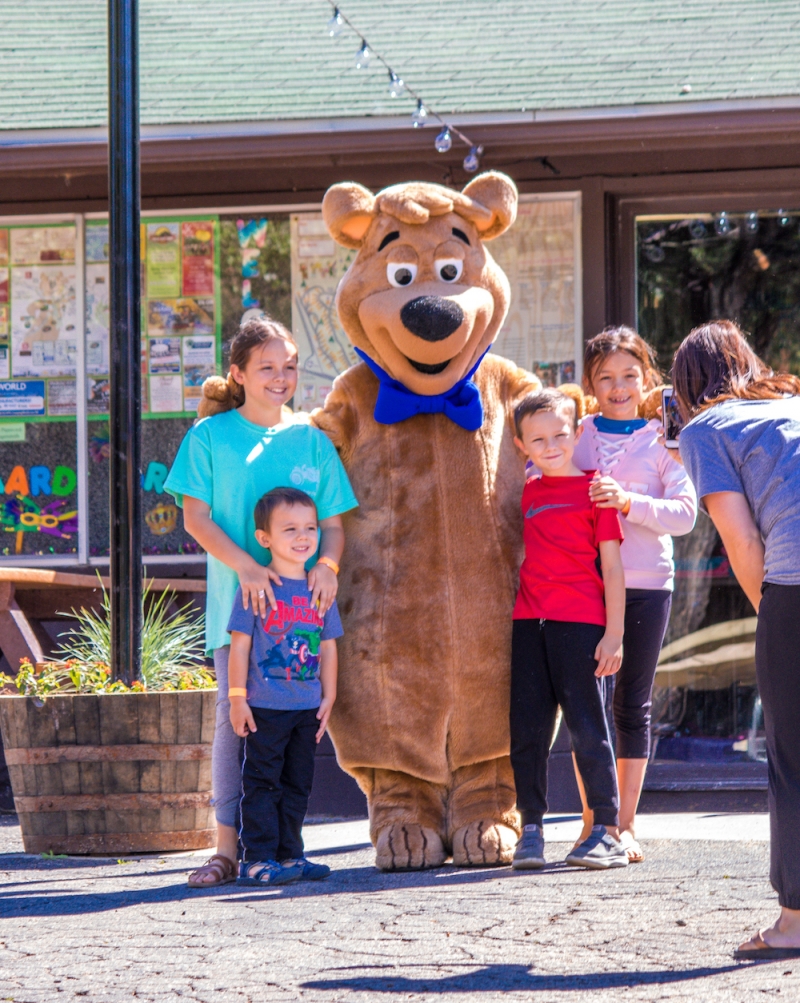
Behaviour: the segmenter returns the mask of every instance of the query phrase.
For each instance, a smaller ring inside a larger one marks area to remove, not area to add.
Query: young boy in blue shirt
[[[336,695],[338,661],[335,639],[343,633],[335,600],[323,618],[313,604],[304,566],[318,546],[318,523],[315,503],[306,493],[294,488],[275,488],[260,499],[255,510],[256,539],[271,552],[271,567],[282,579],[273,589],[277,607],[268,609],[264,619],[252,607],[245,610],[240,588],[236,595],[228,627],[231,637],[229,673],[230,720],[235,733],[244,738],[240,839],[242,854],[238,884],[277,885],[303,879],[321,879],[331,872],[327,866],[306,861],[301,832],[313,780],[316,745],[324,734]]]

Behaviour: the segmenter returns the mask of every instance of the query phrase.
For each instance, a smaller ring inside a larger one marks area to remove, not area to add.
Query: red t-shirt
[[[600,541],[624,539],[618,510],[598,508],[589,498],[589,486],[595,471],[586,471],[583,476],[554,477],[546,475],[526,482],[522,497],[525,557],[520,573],[520,587],[513,614],[513,619],[545,619],[606,625],[603,581],[597,564]]]

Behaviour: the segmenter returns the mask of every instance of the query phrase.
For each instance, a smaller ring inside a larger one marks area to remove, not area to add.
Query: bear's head
[[[436,184],[418,182],[392,186],[375,195],[357,183],[336,184],[327,191],[322,207],[324,221],[332,237],[341,244],[359,251],[336,291],[339,318],[353,345],[414,394],[443,395],[468,375],[497,336],[508,309],[510,293],[507,278],[484,247],[484,242],[504,232],[516,219],[518,192],[510,177],[490,171],[472,180],[461,193]]]

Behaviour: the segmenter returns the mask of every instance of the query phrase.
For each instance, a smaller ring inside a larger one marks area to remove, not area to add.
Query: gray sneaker
[[[545,867],[543,827],[534,824],[525,825],[517,844],[512,863],[512,869],[525,870],[537,870]]]
[[[627,866],[629,862],[626,851],[620,842],[613,837],[603,825],[594,825],[590,836],[571,852],[566,858],[566,864],[593,869],[604,869]]]

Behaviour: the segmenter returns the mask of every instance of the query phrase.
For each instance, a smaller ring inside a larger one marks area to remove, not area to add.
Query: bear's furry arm
[[[375,392],[369,385],[370,380],[377,382],[363,362],[347,370],[335,379],[330,392],[327,397],[323,408],[317,408],[311,414],[311,422],[328,436],[339,452],[342,460],[347,463],[355,446],[359,430],[359,417],[361,412],[371,415],[374,406]]]
[[[491,355],[486,357],[494,362],[492,366],[493,373],[498,383],[499,398],[505,406],[509,421],[513,422],[514,409],[521,399],[529,393],[535,392],[541,389],[542,385],[538,377],[508,360],[498,356]]]

